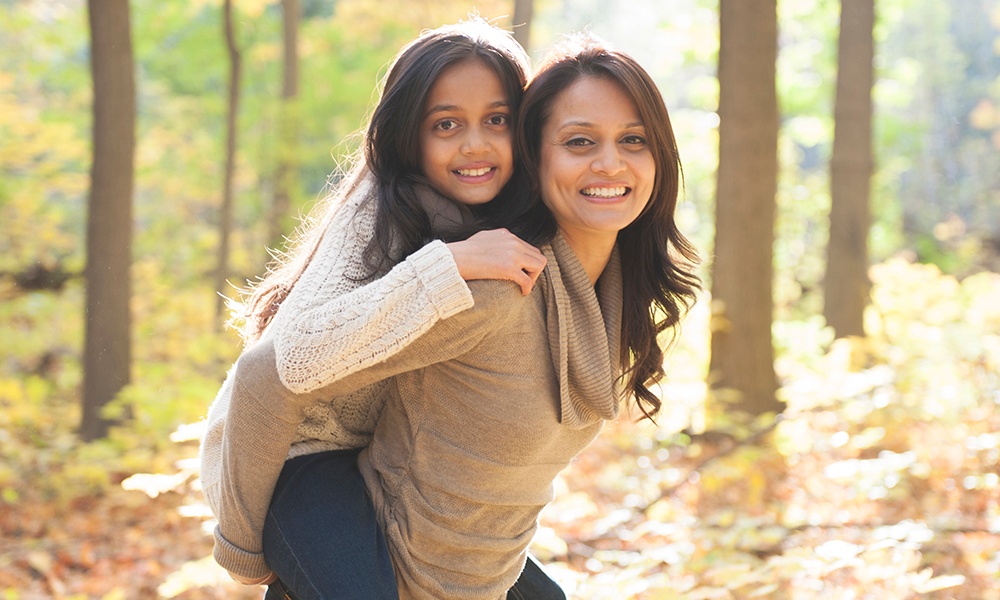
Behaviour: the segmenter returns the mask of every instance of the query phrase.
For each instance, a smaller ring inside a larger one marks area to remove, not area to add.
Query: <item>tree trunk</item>
[[[297,143],[299,122],[298,101],[298,31],[301,12],[299,0],[282,0],[284,40],[283,83],[280,106],[277,157],[274,179],[274,193],[268,223],[268,243],[275,247],[280,247],[284,236],[288,233],[291,226],[289,216],[292,196],[296,188],[297,156]]]
[[[105,437],[112,422],[102,416],[102,410],[130,380],[131,352],[129,303],[131,294],[130,274],[132,233],[132,201],[134,173],[136,98],[128,0],[88,0],[88,17],[91,36],[91,66],[93,82],[93,156],[87,225],[86,304],[81,436],[86,441]]]
[[[218,293],[216,305],[216,316],[221,317],[225,309],[225,297],[229,291],[228,287],[230,239],[233,223],[233,177],[235,166],[237,135],[237,119],[239,107],[239,92],[241,69],[241,55],[235,39],[231,0],[225,0],[223,10],[224,32],[230,64],[230,73],[228,91],[227,137],[226,142],[223,193],[219,224],[220,235],[218,260],[215,281],[215,287]]]
[[[868,301],[870,286],[868,278],[868,250],[870,179],[873,168],[872,133],[872,116],[874,0],[842,0],[835,109],[835,127],[830,172],[831,209],[830,218],[830,238],[827,253],[827,266],[824,284],[824,313],[828,325],[833,327],[836,337],[864,336],[863,313]]]
[[[712,275],[713,316],[710,375],[717,397],[733,401],[735,409],[754,415],[783,409],[777,398],[771,333],[774,220],[776,208],[778,110],[776,92],[777,29],[776,0],[720,0],[719,103],[719,162],[717,182],[715,257]]]
[[[514,5],[514,13],[512,23],[515,40],[527,51],[529,51],[531,22],[532,23],[534,0],[515,0]]]

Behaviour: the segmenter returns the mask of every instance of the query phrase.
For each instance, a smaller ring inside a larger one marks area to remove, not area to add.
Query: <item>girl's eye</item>
[[[632,146],[646,145],[646,139],[642,136],[632,134],[634,135],[628,135],[622,139],[622,143]]]
[[[509,123],[509,119],[508,115],[498,114],[490,117],[487,121],[488,124],[495,126],[503,126]]]
[[[434,126],[435,129],[442,131],[448,131],[454,129],[458,124],[455,120],[451,119],[445,119],[437,122]]]

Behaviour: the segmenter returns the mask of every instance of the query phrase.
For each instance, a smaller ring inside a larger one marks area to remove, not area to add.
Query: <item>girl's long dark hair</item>
[[[539,68],[526,90],[522,102],[515,148],[534,196],[540,195],[539,172],[543,129],[560,94],[583,77],[603,78],[617,83],[635,104],[646,132],[648,144],[656,164],[656,174],[651,197],[645,209],[635,221],[619,232],[617,239],[623,271],[623,307],[620,357],[625,385],[645,417],[652,419],[661,407],[661,400],[649,388],[664,377],[664,350],[673,340],[661,345],[660,334],[675,330],[684,314],[693,304],[701,284],[695,272],[698,256],[693,246],[678,229],[674,218],[681,180],[681,163],[668,112],[661,95],[648,73],[629,55],[613,49],[589,34],[580,34],[566,39]],[[552,236],[557,226],[550,212],[537,202],[529,222],[532,230],[523,233],[528,237]]]
[[[392,63],[384,81],[382,94],[372,113],[362,141],[361,156],[354,159],[354,165],[313,212],[321,217],[307,220],[298,231],[289,251],[276,256],[266,275],[246,292],[244,302],[231,302],[236,321],[241,319],[244,339],[252,341],[259,338],[314,256],[333,217],[345,199],[368,178],[374,183],[373,200],[376,204],[375,232],[364,252],[364,261],[368,271],[367,279],[376,277],[427,243],[432,237],[429,219],[417,196],[417,187],[428,183],[420,168],[420,127],[427,98],[434,83],[444,70],[465,60],[478,60],[497,74],[511,109],[511,128],[517,128],[516,119],[529,68],[528,56],[511,34],[477,17],[469,20],[427,31],[401,49]],[[474,209],[483,227],[522,222],[517,216],[529,211],[530,196],[520,191],[523,184],[517,179],[503,189],[496,200]],[[515,173],[521,172],[515,156]]]

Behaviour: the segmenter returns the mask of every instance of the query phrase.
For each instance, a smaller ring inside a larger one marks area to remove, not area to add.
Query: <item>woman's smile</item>
[[[652,193],[656,172],[655,161],[647,143],[645,128],[635,105],[618,84],[607,78],[584,76],[563,91],[553,102],[551,115],[544,126],[542,134],[540,176],[543,200],[552,212],[560,228],[573,245],[594,244],[611,249],[619,231],[633,222],[644,209]]]

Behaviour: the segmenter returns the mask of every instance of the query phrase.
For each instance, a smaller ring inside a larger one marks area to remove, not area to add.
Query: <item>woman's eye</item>
[[[488,124],[495,126],[503,126],[509,123],[509,118],[507,115],[499,114],[490,117],[487,121]]]
[[[566,145],[572,147],[584,147],[592,145],[593,143],[592,141],[586,138],[581,137],[577,137],[571,139],[566,142]]]
[[[622,141],[624,144],[632,146],[642,145],[646,145],[646,140],[644,137],[637,135],[629,135],[624,137]]]

